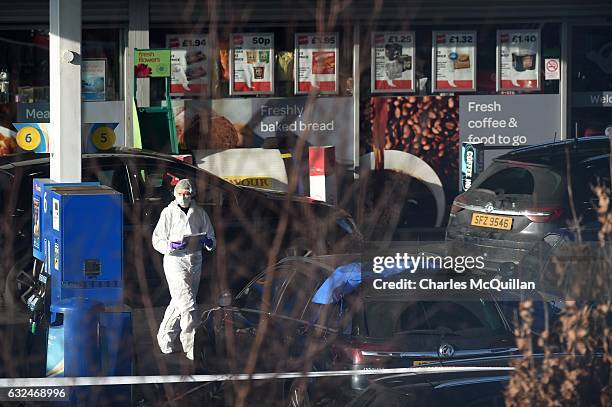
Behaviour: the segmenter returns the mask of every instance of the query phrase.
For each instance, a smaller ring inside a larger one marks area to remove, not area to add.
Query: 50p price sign
[[[232,34],[231,38],[230,57],[230,95],[249,94],[274,94],[274,35],[271,33],[264,33],[244,34]]]

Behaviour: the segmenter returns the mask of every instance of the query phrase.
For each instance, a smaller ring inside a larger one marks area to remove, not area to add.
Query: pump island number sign
[[[382,92],[389,93],[396,93],[415,92],[415,86],[414,51],[415,36],[414,32],[374,32],[372,35],[372,64],[371,69],[374,74],[372,77],[372,93],[378,93]]]
[[[540,89],[540,34],[539,30],[497,30],[497,90],[518,90],[527,91]]]
[[[432,39],[433,43],[432,58],[432,75],[434,92],[472,92],[476,90],[476,41],[477,39],[475,31],[434,31]]]
[[[299,33],[295,35],[295,48],[296,62],[294,63],[295,75],[295,94],[306,94],[312,92],[323,94],[338,94],[338,37],[337,33],[320,34],[313,34]]]
[[[252,34],[242,33],[240,34],[232,34],[231,38],[230,59],[230,95],[263,94],[274,94],[274,35],[271,33],[256,33]]]

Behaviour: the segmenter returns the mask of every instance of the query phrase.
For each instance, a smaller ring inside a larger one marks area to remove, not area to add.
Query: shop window
[[[571,63],[572,89],[572,136],[594,136],[612,133],[612,26],[607,26],[575,26],[572,31],[572,59]]]
[[[82,96],[84,101],[113,101],[123,99],[121,93],[121,82],[120,61],[122,53],[121,47],[123,31],[116,29],[84,29],[82,35]]]
[[[14,138],[16,130],[12,123],[49,123],[50,88],[49,83],[49,33],[46,27],[25,30],[0,30],[0,155],[12,154],[18,151]],[[83,100],[94,101],[110,101],[121,100],[121,57],[124,31],[116,29],[84,29],[82,35],[82,78]]]

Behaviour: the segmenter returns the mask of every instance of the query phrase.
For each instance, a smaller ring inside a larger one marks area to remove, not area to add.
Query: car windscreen
[[[557,206],[561,203],[566,192],[564,177],[558,170],[552,168],[501,162],[495,162],[477,178],[466,194],[470,203],[475,204],[485,203],[497,200],[511,200],[514,209],[521,209],[529,207]]]
[[[366,301],[363,307],[367,336],[375,338],[389,338],[399,335],[422,334],[452,334],[466,336],[479,335],[489,332],[496,332],[504,329],[504,324],[501,316],[493,302],[481,300],[443,301],[410,301],[394,298],[396,299],[372,300]]]

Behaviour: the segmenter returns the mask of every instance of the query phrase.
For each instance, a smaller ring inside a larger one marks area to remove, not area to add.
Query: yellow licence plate
[[[492,215],[480,213],[473,213],[472,216],[471,225],[475,226],[505,230],[511,230],[512,226],[513,218],[504,216]]]
[[[435,362],[436,361],[429,360],[426,360],[422,361],[414,361],[413,363],[413,367],[418,367],[418,366],[430,364]]]

